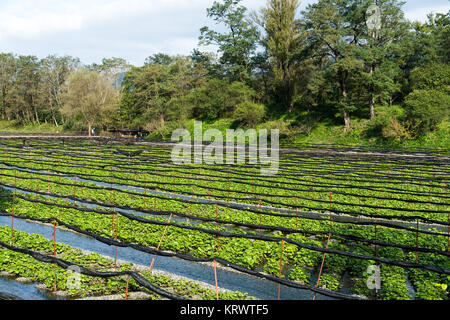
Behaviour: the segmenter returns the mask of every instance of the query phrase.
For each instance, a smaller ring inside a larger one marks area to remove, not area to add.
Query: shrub
[[[419,134],[423,134],[435,130],[438,124],[443,120],[449,116],[450,95],[438,90],[415,90],[406,97],[405,104],[408,119],[418,125]]]
[[[253,103],[253,102],[246,101],[237,105],[236,109],[234,113],[234,119],[238,120],[242,125],[249,127],[253,127],[257,124],[262,121],[266,113],[265,105]]]
[[[389,120],[387,124],[382,130],[382,136],[387,139],[392,139],[398,141],[408,140],[413,138],[416,135],[417,127],[420,126],[421,122],[415,122],[408,120],[403,122],[398,120],[394,118]]]
[[[291,126],[291,122],[287,120],[272,120],[274,121],[269,121],[262,124],[257,128],[260,129],[266,129],[270,134],[270,130],[279,130],[279,137],[282,138],[289,137],[292,133],[293,135],[293,130]]]
[[[404,123],[400,119],[404,119],[404,109],[398,105],[386,106],[377,106],[378,111],[376,116],[367,121],[363,130],[365,136],[370,137],[382,138],[386,138],[403,139],[408,137],[409,135],[400,128],[405,128]]]
[[[413,89],[424,90],[437,90],[449,93],[450,87],[450,64],[439,63],[433,62],[434,63],[429,63],[414,69],[411,73],[411,84]]]

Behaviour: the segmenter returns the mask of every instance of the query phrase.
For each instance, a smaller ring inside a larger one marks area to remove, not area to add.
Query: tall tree
[[[51,119],[57,128],[59,125],[60,112],[62,107],[62,103],[60,99],[60,92],[70,73],[80,66],[80,60],[69,56],[59,57],[52,55],[41,60],[40,73],[40,94],[42,98],[43,107],[48,108]]]
[[[367,28],[361,29],[362,35],[358,44],[362,49],[366,66],[365,71],[367,74],[367,86],[369,110],[371,118],[375,117],[375,102],[377,96],[383,95],[383,89],[387,89],[382,83],[391,82],[390,74],[386,74],[381,72],[376,72],[381,65],[392,58],[396,50],[397,43],[407,34],[408,29],[408,25],[404,20],[404,16],[401,7],[404,3],[397,0],[377,0],[373,2],[366,0],[364,5],[360,5],[352,9],[353,25],[359,25],[361,20],[366,21]],[[358,10],[358,8],[366,10],[365,13]]]
[[[119,74],[121,74],[130,70],[131,66],[125,59],[121,58],[114,57],[112,58],[103,58],[101,64],[95,64],[95,63],[90,66],[90,70],[91,69],[98,72],[103,73],[109,76],[115,76]]]
[[[273,77],[273,84],[274,92],[280,102],[282,102],[288,111],[292,113],[294,101],[293,100],[296,93],[296,86],[300,68],[298,61],[297,53],[301,45],[302,33],[296,21],[296,15],[299,5],[298,0],[268,0],[266,8],[261,9],[260,17],[254,19],[262,26],[265,31],[265,37],[261,40],[269,57],[270,65]]]
[[[65,89],[61,94],[61,98],[63,102],[64,106],[62,110],[63,114],[69,117],[81,117],[86,125],[90,136],[94,125],[101,125],[103,120],[117,108],[119,93],[110,79],[104,75],[96,71],[89,70],[86,68],[82,68],[71,74],[68,79]]]
[[[335,98],[334,104],[338,107],[344,118],[345,130],[349,130],[351,126],[350,112],[354,111],[357,107],[354,103],[353,97],[349,97],[350,83],[353,77],[361,72],[363,65],[358,53],[358,45],[365,23],[363,19],[354,19],[352,8],[356,7],[357,0],[320,0],[316,3],[308,5],[306,9],[303,13],[305,27],[308,33],[308,41],[313,47],[318,65],[328,70],[326,73],[329,77],[324,81],[334,81],[339,89]]]
[[[175,58],[169,55],[162,53],[158,53],[151,56],[147,57],[145,61],[145,65],[150,64],[169,65],[175,61]]]
[[[17,60],[17,72],[14,78],[14,102],[15,118],[22,123],[34,123],[39,124],[40,122],[38,110],[39,104],[39,84],[40,80],[39,73],[39,61],[37,57],[33,56],[19,56]]]
[[[12,118],[11,109],[13,105],[11,100],[12,96],[11,95],[13,91],[14,81],[15,76],[16,72],[16,57],[12,54],[0,54],[0,115],[2,119],[10,121]]]
[[[223,64],[227,74],[232,81],[250,81],[252,73],[252,58],[256,50],[257,44],[259,37],[259,33],[256,27],[246,15],[247,8],[239,5],[242,0],[223,0],[223,2],[214,1],[212,7],[207,9],[207,16],[213,19],[216,23],[224,25],[227,30],[223,33],[218,32],[206,26],[201,28],[201,34],[199,38],[201,45],[217,45],[221,56],[219,61]]]

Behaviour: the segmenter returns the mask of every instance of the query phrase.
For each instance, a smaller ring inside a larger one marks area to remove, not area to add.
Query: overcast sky
[[[41,58],[51,54],[68,55],[80,58],[82,62],[87,64],[100,62],[103,57],[120,57],[137,66],[142,65],[146,57],[159,52],[186,55],[198,46],[199,29],[205,25],[214,25],[206,16],[206,9],[212,5],[213,0],[15,0],[0,0],[0,52],[11,52],[21,55],[35,55]],[[407,19],[425,21],[427,13],[434,12],[446,13],[450,8],[449,0],[407,0],[403,8]],[[243,4],[250,10],[256,10],[265,5],[266,0],[243,0]],[[316,0],[301,0],[301,10]]]

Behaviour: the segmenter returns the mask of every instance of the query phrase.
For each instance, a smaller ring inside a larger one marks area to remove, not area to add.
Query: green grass
[[[54,124],[45,123],[40,125],[30,124],[26,125],[22,125],[14,121],[10,121],[0,120],[0,132],[19,133],[23,132],[30,133],[63,133],[63,128],[61,125],[58,129]]]

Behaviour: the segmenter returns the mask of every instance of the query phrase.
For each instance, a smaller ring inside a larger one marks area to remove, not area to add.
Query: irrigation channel
[[[63,143],[56,137],[26,140],[3,137],[0,142],[0,226],[6,229],[0,235],[0,254],[6,250],[25,255],[53,265],[61,274],[72,262],[59,259],[47,251],[46,256],[32,244],[13,245],[22,238],[15,231],[42,235],[49,240],[106,256],[182,277],[217,288],[242,292],[260,299],[447,299],[450,282],[450,218],[448,190],[450,163],[447,150],[376,150],[338,146],[287,146],[281,149],[279,171],[275,176],[261,176],[260,164],[220,165],[174,164],[171,157],[172,144],[135,143],[131,141],[67,139]],[[95,277],[127,276],[137,282],[136,286],[168,298],[182,298],[170,290],[166,291],[135,270],[122,275],[85,269],[85,274]],[[30,299],[53,297],[20,286],[7,278],[2,283],[0,291]],[[380,267],[380,287],[375,290],[367,286],[369,266]]]

